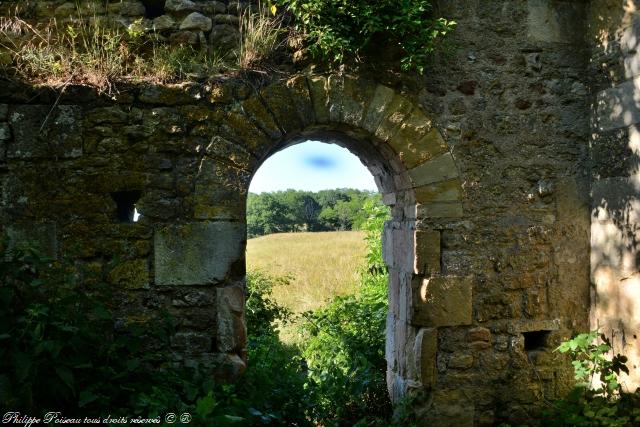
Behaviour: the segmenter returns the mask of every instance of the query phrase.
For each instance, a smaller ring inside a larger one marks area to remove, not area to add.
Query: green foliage
[[[289,309],[279,304],[272,299],[272,293],[273,287],[277,284],[289,284],[289,277],[272,277],[263,272],[257,271],[252,271],[247,274],[247,292],[245,312],[245,316],[247,329],[251,337],[256,337],[270,335],[277,335],[278,322],[290,322],[293,318],[293,314]]]
[[[323,425],[368,425],[390,417],[391,408],[386,387],[386,362],[384,356],[385,334],[385,324],[387,312],[387,276],[382,259],[380,237],[381,227],[388,214],[388,209],[377,205],[374,201],[368,201],[364,210],[368,215],[363,227],[367,232],[367,263],[362,272],[363,280],[360,294],[337,297],[325,308],[306,314],[302,330],[304,336],[302,354],[308,365],[308,388],[312,391],[315,404],[312,409],[312,418]]]
[[[270,17],[266,7],[259,6],[259,12],[255,13],[247,9],[240,18],[240,44],[237,54],[239,66],[244,69],[255,69],[257,66],[264,65],[265,61],[274,56],[280,49],[284,43],[286,30],[282,29],[282,21],[281,17]]]
[[[173,369],[166,357],[166,350],[172,327],[168,317],[151,319],[147,324],[125,324],[114,316],[113,307],[109,305],[114,299],[109,287],[87,274],[67,264],[44,259],[35,249],[19,249],[0,260],[0,340],[0,393],[3,409],[30,411],[43,409],[61,411],[67,414],[104,414],[122,410],[123,415],[154,416],[165,411],[167,407],[182,408],[195,401],[196,391],[190,382],[193,371]]]
[[[357,56],[381,41],[388,42],[400,48],[402,55],[400,61],[402,70],[414,69],[422,74],[427,61],[440,39],[455,28],[455,22],[434,16],[430,0],[380,0],[376,1],[360,0],[280,0],[279,3],[286,7],[293,15],[298,29],[304,33],[311,54],[326,61],[341,63],[350,56]]]
[[[594,386],[593,381],[597,376],[601,383],[601,388],[597,388],[591,391],[597,395],[601,395],[606,398],[610,398],[621,391],[621,387],[617,380],[618,375],[622,372],[628,374],[629,370],[626,366],[627,357],[619,354],[608,359],[607,355],[612,349],[609,339],[603,334],[599,335],[597,331],[581,334],[561,344],[557,349],[560,353],[568,353],[571,357],[575,373],[576,385],[580,387],[587,387]],[[597,343],[598,334],[601,342]]]
[[[366,219],[366,214],[363,208],[364,204],[369,202],[382,207],[380,195],[371,192],[349,189],[323,190],[316,193],[304,191],[291,190],[258,194],[249,193],[247,204],[247,222],[248,236],[251,237],[280,232],[311,231],[330,231],[355,230],[360,228]]]
[[[363,282],[360,294],[336,298],[327,308],[306,315],[304,332],[307,339],[300,348],[284,345],[278,338],[277,326],[292,319],[291,312],[273,300],[271,294],[274,283],[289,279],[271,277],[261,273],[249,273],[247,283],[248,368],[244,376],[234,384],[216,384],[210,370],[200,367],[192,369],[176,365],[166,357],[174,327],[169,317],[150,318],[143,324],[124,323],[116,315],[111,288],[75,265],[44,259],[34,249],[18,250],[0,259],[0,409],[24,411],[60,410],[67,416],[97,415],[153,417],[171,411],[192,413],[194,425],[246,426],[315,425],[408,425],[403,421],[391,421],[391,408],[385,384],[384,333],[387,308],[386,274],[381,257],[380,228],[389,212],[371,199],[365,206],[368,246],[367,265],[362,267]]]
[[[577,335],[572,339],[562,343],[556,350],[570,355],[575,374],[576,386],[566,398],[554,403],[553,409],[545,414],[545,425],[556,426],[591,426],[624,427],[640,424],[640,392],[628,393],[623,390],[618,380],[620,372],[629,373],[626,363],[627,358],[619,354],[608,357],[612,349],[610,341],[604,334],[600,334],[596,331]],[[595,380],[600,380],[598,385]]]
[[[202,367],[192,369],[173,364],[166,353],[173,328],[169,317],[152,318],[144,324],[123,324],[115,315],[110,302],[115,300],[108,285],[68,264],[45,259],[34,249],[25,249],[0,257],[0,409],[25,412],[60,411],[67,416],[131,416],[154,417],[170,411],[192,413],[195,425],[309,425],[306,416],[309,403],[304,390],[305,376],[297,351],[282,344],[272,326],[289,318],[290,312],[270,299],[272,280],[264,275],[250,276],[248,283],[247,319],[250,330],[248,356],[251,362],[245,376],[234,385],[215,384],[211,371]]]
[[[118,24],[98,16],[87,17],[79,1],[75,12],[62,26],[54,19],[47,23],[32,24],[18,17],[0,17],[0,71],[12,77],[17,77],[33,83],[62,86],[72,83],[88,84],[102,91],[111,92],[114,83],[124,80],[143,81],[156,83],[206,77],[212,74],[248,69],[269,69],[268,63],[282,48],[286,34],[279,17],[272,17],[264,10],[254,13],[247,11],[240,19],[238,28],[240,35],[238,46],[228,46],[223,49],[194,48],[187,42],[178,45],[166,43],[166,39],[147,26],[142,18],[132,22],[124,29]]]

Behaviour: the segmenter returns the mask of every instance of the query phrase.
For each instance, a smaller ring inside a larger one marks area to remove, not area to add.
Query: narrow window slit
[[[111,195],[116,204],[116,220],[121,223],[136,223],[139,219],[140,215],[136,208],[136,204],[141,196],[141,191],[137,190],[129,190],[127,191],[120,191],[112,193]]]

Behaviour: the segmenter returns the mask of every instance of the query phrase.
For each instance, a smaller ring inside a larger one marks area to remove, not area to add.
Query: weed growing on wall
[[[372,47],[380,48],[379,43],[387,43],[400,49],[402,54],[400,61],[402,70],[416,70],[422,74],[428,60],[440,40],[455,27],[455,22],[434,15],[430,0],[381,0],[377,1],[361,0],[279,0],[273,3],[282,5],[293,14],[297,28],[305,35],[309,52],[315,57],[331,62],[342,63],[348,58],[357,57]]]
[[[623,427],[640,425],[640,390],[632,394],[624,391],[619,381],[619,374],[624,373],[630,373],[626,365],[627,357],[619,354],[608,356],[612,349],[609,339],[596,331],[579,335],[561,344],[556,350],[561,353],[567,353],[571,358],[575,374],[576,386],[567,397],[554,403],[554,407],[545,414],[545,425],[554,426],[592,426]]]
[[[31,23],[18,17],[0,17],[0,69],[7,75],[25,80],[32,83],[59,86],[71,84],[86,84],[110,93],[114,83],[120,81],[163,83],[173,82],[248,69],[252,70],[269,69],[269,60],[282,48],[285,36],[280,18],[272,17],[265,11],[253,12],[247,9],[239,21],[238,30],[240,37],[238,46],[224,48],[213,46],[168,43],[150,28],[145,28],[142,18],[125,27],[104,17],[76,17],[62,24],[54,19],[46,23]]]

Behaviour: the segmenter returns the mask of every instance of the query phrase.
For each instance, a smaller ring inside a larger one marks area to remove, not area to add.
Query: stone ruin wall
[[[69,1],[63,0],[6,0],[0,2],[0,16],[11,16],[17,13],[31,22],[45,23],[54,20],[61,25],[79,18],[89,20],[96,19],[120,29],[153,32],[161,40],[174,44],[184,44],[199,48],[230,49],[238,43],[240,17],[249,9],[248,13],[257,9],[255,1],[167,0],[94,0]]]
[[[640,342],[638,338],[640,323],[640,255],[638,248],[640,240],[639,193],[640,113],[638,99],[640,64],[640,55],[637,50],[640,42],[640,4],[634,2],[594,1],[590,10],[588,38],[593,47],[588,71],[591,79],[592,106],[591,165],[592,182],[591,193],[591,304],[590,322],[592,330],[598,328],[613,339],[614,351],[626,354],[631,374],[624,382],[631,390],[640,384]]]
[[[633,184],[636,105],[625,96],[634,89],[635,47],[630,42],[636,16],[617,1],[447,1],[438,2],[441,14],[459,22],[452,39],[455,49],[421,78],[368,70],[328,74],[306,68],[256,81],[227,77],[176,85],[128,85],[113,97],[100,96],[87,87],[70,87],[63,93],[2,80],[0,84],[0,223],[10,242],[35,239],[52,255],[70,255],[123,290],[123,311],[130,320],[142,319],[163,306],[182,321],[169,357],[208,361],[218,367],[219,377],[236,378],[245,368],[243,310],[246,191],[253,173],[267,156],[288,145],[312,137],[346,146],[368,165],[394,215],[384,231],[385,258],[390,267],[390,310],[387,336],[388,386],[394,400],[408,393],[424,392],[418,409],[425,424],[464,426],[535,422],[543,401],[558,398],[571,387],[573,372],[566,359],[551,351],[561,340],[598,324],[612,328],[630,354],[639,315],[633,300],[635,250],[633,209],[619,208],[620,217],[602,215],[620,201],[633,208],[637,189]],[[204,1],[192,3],[213,23],[211,29],[179,29],[188,14],[165,13],[177,23],[164,35],[213,44],[216,16],[233,16],[233,3]],[[110,2],[104,10],[117,20],[142,17],[144,2]],[[143,218],[137,223],[118,222],[118,204],[139,196],[136,205]],[[64,2],[33,2],[37,20],[63,13]]]

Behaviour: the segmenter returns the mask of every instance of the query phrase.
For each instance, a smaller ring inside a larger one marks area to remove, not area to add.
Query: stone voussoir
[[[399,130],[403,124],[410,116],[415,107],[410,101],[403,96],[396,94],[387,106],[386,113],[374,133],[377,138],[383,141],[389,141]]]
[[[344,86],[342,104],[342,122],[355,127],[361,126],[376,89],[375,85],[367,81],[361,81],[352,76],[345,76],[344,81]]]
[[[339,74],[330,74],[327,79],[328,104],[329,114],[329,121],[333,123],[342,123],[342,119],[344,82],[344,76]]]
[[[426,162],[412,169],[408,170],[408,173],[411,179],[412,185],[415,188],[439,182],[451,180],[459,176],[455,162],[451,153],[447,152]]]
[[[316,121],[318,124],[328,123],[330,119],[329,109],[328,82],[327,77],[318,75],[314,75],[307,78]]]
[[[304,126],[310,125],[315,123],[315,115],[314,108],[309,88],[309,84],[305,75],[297,75],[287,80],[286,85],[292,95],[298,115],[299,115]]]
[[[264,104],[258,95],[254,95],[238,104],[240,110],[256,123],[259,128],[272,139],[279,139],[283,134],[283,132],[279,125],[276,121],[268,107]]]
[[[268,86],[260,91],[260,95],[265,104],[279,126],[285,133],[291,133],[302,130],[310,122],[305,122],[303,115],[298,109],[298,104],[294,97],[286,86],[278,83]]]
[[[377,85],[370,103],[365,113],[362,123],[362,127],[371,133],[374,134],[387,114],[388,108],[395,96],[395,92],[389,87],[382,85]]]

